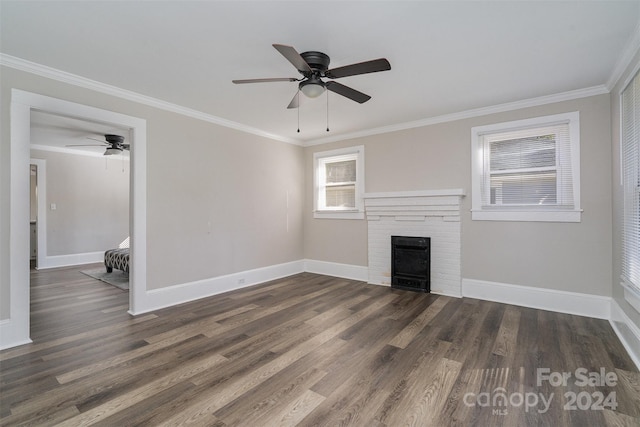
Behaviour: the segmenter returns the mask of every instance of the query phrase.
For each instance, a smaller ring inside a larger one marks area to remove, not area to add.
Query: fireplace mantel
[[[445,221],[460,221],[460,204],[465,192],[461,189],[452,189],[450,190],[434,190],[378,193],[365,193],[364,200],[366,216],[369,221],[379,220],[382,216],[393,216],[399,221],[423,220],[427,217],[440,217]]]
[[[435,190],[369,193],[364,194],[364,202],[368,228],[368,251],[369,283],[389,286],[391,275],[391,236],[395,235],[404,236],[431,237],[431,289],[433,293],[455,296],[461,296],[461,235],[460,224],[461,202],[466,193],[461,189]]]

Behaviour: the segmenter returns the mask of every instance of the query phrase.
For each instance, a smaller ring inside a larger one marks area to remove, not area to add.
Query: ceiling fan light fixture
[[[299,88],[303,93],[306,96],[310,98],[316,98],[325,92],[325,84],[318,78],[312,77],[307,80],[300,83]]]
[[[352,100],[361,104],[369,100],[370,96],[342,84],[332,81],[324,82],[321,78],[334,79],[363,74],[373,73],[390,70],[391,66],[386,58],[381,58],[329,69],[330,57],[324,53],[317,51],[307,51],[299,54],[293,46],[278,44],[272,45],[284,58],[290,62],[303,77],[302,81],[295,78],[267,78],[232,80],[234,84],[247,83],[278,82],[287,81],[291,82],[298,81],[298,91],[287,107],[289,109],[299,108],[299,94],[300,90],[307,98],[316,98],[322,95],[327,90]]]
[[[107,155],[114,155],[121,154],[122,152],[122,150],[118,148],[116,148],[110,147],[109,149],[108,147],[104,153],[105,157]]]

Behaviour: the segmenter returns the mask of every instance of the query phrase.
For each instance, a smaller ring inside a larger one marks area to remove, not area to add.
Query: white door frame
[[[10,317],[0,322],[0,349],[7,348],[31,342],[29,334],[30,319],[29,227],[29,199],[28,195],[29,181],[31,111],[34,110],[125,127],[131,130],[130,206],[131,260],[129,303],[129,313],[133,315],[140,313],[146,294],[146,120],[114,112],[15,89],[11,90],[10,125],[11,144],[10,153],[10,184],[9,251]]]

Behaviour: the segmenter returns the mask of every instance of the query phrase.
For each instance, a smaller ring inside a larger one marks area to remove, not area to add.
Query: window
[[[579,112],[562,114],[472,128],[472,220],[535,221],[580,222],[579,157]]]
[[[625,296],[630,303],[640,311],[640,178],[640,78],[638,73],[624,89],[621,96],[621,134],[622,138],[621,145],[621,163],[623,194],[622,276],[622,283],[625,288]]]
[[[314,218],[363,219],[364,215],[363,201],[362,197],[364,188],[364,146],[359,146],[350,148],[314,153]]]

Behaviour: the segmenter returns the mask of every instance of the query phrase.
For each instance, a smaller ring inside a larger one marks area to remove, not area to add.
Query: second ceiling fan
[[[115,134],[104,134],[104,140],[98,139],[91,137],[86,137],[88,138],[102,143],[101,145],[93,144],[77,144],[65,145],[68,147],[86,147],[90,146],[105,147],[106,149],[104,155],[122,154],[123,150],[130,151],[130,144],[125,144],[124,141],[125,140],[124,136],[119,135]]]
[[[274,82],[299,82],[299,90],[309,98],[315,98],[322,94],[326,89],[362,104],[372,98],[365,94],[340,83],[333,81],[324,82],[322,78],[334,79],[357,75],[390,70],[391,66],[387,59],[382,58],[344,66],[328,70],[330,60],[329,56],[321,52],[310,51],[299,54],[293,47],[274,43],[273,47],[277,50],[302,74],[303,78],[268,78],[232,80],[236,84]],[[287,108],[298,108],[299,102],[297,92]]]

